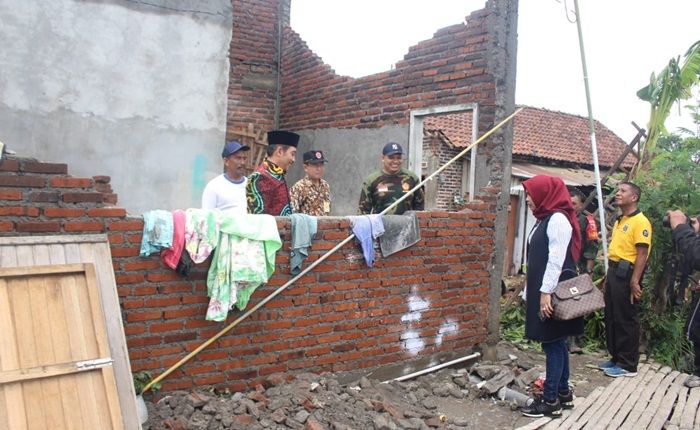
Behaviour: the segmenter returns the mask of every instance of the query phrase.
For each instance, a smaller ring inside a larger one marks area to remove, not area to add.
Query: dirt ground
[[[525,425],[534,419],[522,416],[516,408],[494,396],[487,396],[467,377],[475,362],[444,369],[406,381],[385,384],[380,381],[363,378],[345,385],[339,382],[338,375],[326,374],[272,375],[265,385],[247,393],[219,396],[211,392],[170,392],[156,403],[148,402],[149,421],[143,425],[144,430],[212,430],[225,429],[258,430],[265,429],[350,430],[437,429],[462,430],[471,428],[490,429],[511,429]],[[611,381],[592,365],[604,358],[599,354],[576,354],[571,356],[571,382],[577,396],[586,396],[596,387],[606,385]],[[539,366],[544,370],[544,355],[535,351],[522,351],[503,341],[498,347],[498,361],[494,363],[516,371]],[[478,365],[490,364],[479,361]]]

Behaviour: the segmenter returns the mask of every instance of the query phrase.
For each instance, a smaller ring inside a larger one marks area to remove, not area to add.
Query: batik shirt
[[[365,214],[379,213],[399,199],[406,193],[415,187],[419,182],[418,177],[412,172],[402,168],[397,174],[389,174],[380,170],[372,173],[364,181],[359,202],[359,214]],[[409,210],[424,210],[424,197],[423,190],[419,189],[409,197],[404,200],[396,207],[387,213],[399,215]]]
[[[246,196],[249,214],[267,214],[275,216],[287,216],[291,214],[292,210],[289,198],[289,192],[285,180],[285,175],[286,171],[266,158],[248,178],[246,186]]]
[[[290,194],[291,203],[294,213],[301,213],[313,216],[329,216],[331,207],[330,206],[331,202],[330,189],[329,185],[325,180],[321,179],[319,185],[315,184],[308,176],[298,181],[291,189]]]

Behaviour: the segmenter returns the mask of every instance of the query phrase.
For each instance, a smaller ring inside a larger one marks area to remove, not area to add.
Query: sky
[[[649,104],[637,98],[636,91],[648,84],[652,72],[658,73],[672,57],[682,56],[695,41],[700,40],[700,0],[580,0],[579,4],[593,115],[625,141],[629,141],[637,134],[630,121],[645,127],[649,117]],[[438,29],[462,22],[470,12],[484,7],[486,0],[292,0],[291,26],[305,40],[309,47],[339,74],[354,77],[360,77],[388,70],[406,54],[410,46],[430,38]],[[519,0],[516,103],[585,116],[588,115],[576,23],[568,22],[575,19],[573,0]],[[671,132],[680,127],[693,128],[687,110],[679,114],[676,107],[666,125]]]

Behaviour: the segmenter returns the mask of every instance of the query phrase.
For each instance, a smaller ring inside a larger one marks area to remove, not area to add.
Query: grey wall
[[[120,204],[133,214],[156,208],[171,209],[198,206],[202,190],[208,179],[221,172],[220,150],[224,142],[229,63],[227,57],[232,32],[230,0],[151,0],[146,3],[127,0],[82,1],[74,0],[0,0],[0,40],[5,42],[0,50],[0,139],[20,156],[34,157],[43,161],[69,163],[69,173],[75,176],[109,175]]]
[[[383,146],[390,141],[398,142],[403,146],[405,154],[403,167],[407,167],[408,142],[409,130],[408,125],[393,125],[375,129],[325,129],[296,131],[301,137],[298,149],[296,163],[288,170],[287,181],[290,186],[303,177],[302,156],[303,152],[313,149],[323,151],[325,157],[328,161],[325,172],[325,179],[329,182],[332,198],[332,215],[354,215],[358,213],[358,204],[362,182],[367,175],[373,171],[381,168],[380,156]]]

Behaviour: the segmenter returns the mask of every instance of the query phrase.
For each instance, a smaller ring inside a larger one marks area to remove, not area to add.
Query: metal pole
[[[277,289],[243,314],[208,340],[199,346],[160,375],[148,383],[143,389],[141,393],[148,391],[151,387],[165,378],[196,355],[221,337],[240,323],[257,310],[290,286],[307,273],[353,239],[356,235],[352,234],[338,244],[295,276],[282,286]],[[425,183],[434,177],[447,167],[469,151],[474,146],[478,144],[509,121],[523,109],[521,107],[512,114],[503,120],[477,140],[454,157],[439,169],[418,184],[403,196],[381,212],[379,215],[383,215],[392,209],[401,202],[411,195]]]
[[[409,379],[428,373],[468,360],[480,357],[482,355],[478,352],[470,355],[458,358],[444,363],[427,368],[405,375],[392,379],[384,381],[382,383],[387,383],[393,381],[403,381]]]
[[[592,155],[594,167],[598,205],[599,220],[601,231],[605,271],[607,272],[608,266],[607,231],[605,221],[605,209],[603,199],[597,149],[596,140],[594,119],[592,111],[592,107],[587,70],[579,9],[578,4],[578,0],[574,0],[577,27],[579,44],[583,74],[586,97],[588,113],[590,138],[592,147]]]

